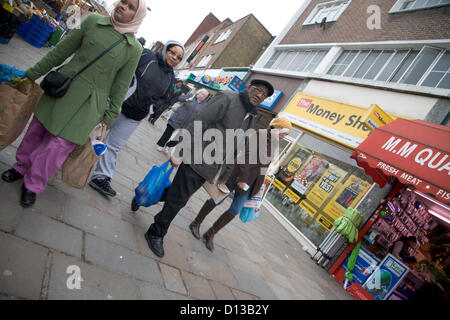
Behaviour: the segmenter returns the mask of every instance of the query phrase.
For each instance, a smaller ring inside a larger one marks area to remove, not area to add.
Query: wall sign
[[[271,110],[272,110],[274,106],[275,106],[282,96],[283,94],[283,92],[279,90],[274,90],[274,94],[271,96],[265,99],[259,106],[266,109]]]

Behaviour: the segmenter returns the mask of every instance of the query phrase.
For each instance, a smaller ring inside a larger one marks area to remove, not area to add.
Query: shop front
[[[355,207],[371,201],[380,201],[389,191],[390,186],[381,189],[358,165],[350,156],[355,148],[368,136],[369,131],[361,122],[367,109],[300,93],[296,93],[279,115],[290,118],[295,127],[291,134],[280,146],[280,155],[274,164],[280,168],[273,178],[272,185],[266,197],[265,205],[274,215],[299,241],[308,252],[312,255],[333,229],[333,222],[344,213],[348,207]]]
[[[373,131],[369,137],[353,151],[352,157],[376,183],[382,186],[389,182],[393,183],[392,190],[379,204],[373,215],[361,229],[359,234],[360,248],[353,271],[353,280],[349,282],[347,288],[357,299],[370,300],[420,300],[424,298],[439,300],[448,299],[450,284],[449,276],[450,220],[450,158],[450,128],[418,120],[398,119]],[[352,244],[348,246],[328,271],[339,281],[344,283],[350,254],[356,245]]]

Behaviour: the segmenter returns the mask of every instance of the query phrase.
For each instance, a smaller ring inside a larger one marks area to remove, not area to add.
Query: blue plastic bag
[[[169,160],[159,167],[154,165],[150,171],[144,179],[138,186],[135,190],[135,196],[136,204],[140,206],[147,207],[158,203],[165,189],[170,186],[171,182],[170,180],[170,176],[173,170],[173,167],[168,170]]]
[[[255,208],[243,207],[240,212],[240,218],[243,223],[245,223],[253,220],[259,217],[260,213],[260,209],[259,208]]]
[[[0,83],[3,82],[10,82],[12,77],[24,77],[26,76],[26,72],[18,69],[14,67],[1,63],[0,64]]]

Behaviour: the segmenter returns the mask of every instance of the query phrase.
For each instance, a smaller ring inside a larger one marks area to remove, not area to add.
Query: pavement
[[[19,205],[21,181],[9,184],[0,179],[0,300],[21,299],[44,300],[65,299],[107,300],[111,299],[182,300],[354,300],[324,269],[320,268],[268,210],[263,207],[261,217],[244,225],[237,217],[215,236],[215,252],[210,252],[203,243],[192,236],[188,226],[208,196],[204,189],[199,190],[174,220],[164,240],[165,256],[160,259],[152,253],[145,240],[144,233],[162,207],[157,205],[134,212],[129,209],[134,190],[152,166],[161,164],[168,158],[156,150],[156,143],[167,123],[159,119],[154,126],[144,119],[119,155],[112,186],[119,193],[113,198],[104,197],[88,186],[83,190],[75,189],[62,183],[60,170],[51,178],[45,191],[39,195],[34,206],[26,209]],[[16,35],[8,45],[0,45],[0,62],[15,66],[24,70],[39,60],[50,49],[33,47]],[[24,134],[0,153],[0,173],[15,164],[15,152]],[[231,200],[227,201],[213,211],[202,224],[201,233],[205,232],[230,204]]]

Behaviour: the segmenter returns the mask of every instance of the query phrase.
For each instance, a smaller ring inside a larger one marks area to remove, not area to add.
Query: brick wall
[[[233,67],[241,67],[248,66],[255,63],[257,59],[261,54],[269,45],[273,39],[273,37],[267,30],[253,15],[249,15],[247,19],[243,19],[240,26],[237,21],[235,25],[239,30],[229,42],[224,44],[223,52],[216,59],[213,64],[212,68]]]
[[[432,8],[410,12],[405,12],[389,14],[389,11],[397,1],[395,0],[353,0],[336,22],[327,22],[325,30],[318,25],[302,25],[311,12],[317,4],[330,1],[328,0],[313,0],[306,10],[281,42],[283,44],[321,43],[344,42],[362,42],[381,41],[404,40],[417,40],[448,39],[450,34],[450,6]],[[378,5],[381,9],[381,29],[370,30],[367,26],[367,20],[370,15],[366,11],[369,5]]]

